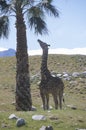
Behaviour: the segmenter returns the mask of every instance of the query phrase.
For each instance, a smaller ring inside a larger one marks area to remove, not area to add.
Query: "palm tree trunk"
[[[16,5],[16,21],[17,37],[17,41],[16,56],[17,61],[16,65],[17,69],[16,74],[16,110],[21,111],[26,111],[31,110],[32,104],[32,102],[30,90],[30,83],[29,68],[28,58],[27,47],[26,31],[26,28],[23,16],[22,10],[20,6],[17,7]]]

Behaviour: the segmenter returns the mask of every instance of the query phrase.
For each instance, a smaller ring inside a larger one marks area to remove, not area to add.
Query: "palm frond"
[[[36,34],[38,34],[38,33],[42,35],[43,34],[44,34],[48,33],[47,26],[46,28],[46,23],[39,17],[31,17],[29,20],[29,25],[31,29],[34,28]]]
[[[36,34],[38,34],[38,33],[42,35],[44,32],[44,34],[48,33],[48,31],[46,25],[46,24],[43,19],[44,19],[44,14],[43,10],[42,10],[37,6],[32,6],[29,10],[27,14],[28,16],[28,21],[30,29],[34,28]]]
[[[44,14],[43,9],[42,11],[39,7],[35,6],[33,6],[28,10],[27,15],[28,13],[28,17],[39,17],[43,18],[44,16]]]
[[[6,8],[7,6],[7,4],[5,0],[1,0],[0,3],[0,9],[2,10]]]
[[[1,13],[8,13],[10,7],[10,3],[9,5],[6,0],[1,0],[0,3],[0,9]]]
[[[0,18],[0,38],[3,37],[4,37],[8,38],[9,30],[9,20],[7,16],[3,16],[1,17]]]
[[[41,8],[43,8],[46,12],[47,13],[56,17],[59,17],[59,12],[54,5],[50,4],[52,3],[52,0],[42,0],[41,4],[40,2]]]
[[[51,14],[49,15],[54,15],[56,17],[60,16],[59,15],[59,11],[55,8],[56,7],[50,4],[46,5],[48,6],[44,6],[45,10],[49,13]]]

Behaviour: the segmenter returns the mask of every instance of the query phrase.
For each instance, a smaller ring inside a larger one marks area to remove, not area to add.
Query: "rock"
[[[58,120],[59,118],[55,116],[51,116],[50,119],[51,120]]]
[[[9,127],[6,125],[8,124],[3,123],[1,124],[1,128]]]
[[[37,85],[40,86],[41,81],[39,81],[38,80]]]
[[[56,73],[57,72],[53,71],[51,73],[52,76],[56,77]]]
[[[36,107],[34,106],[32,106],[31,111],[37,111]]]
[[[76,81],[70,81],[69,83],[72,85],[77,85],[79,83]]]
[[[47,126],[45,130],[53,130],[53,127],[51,126]]]
[[[18,118],[15,114],[11,114],[9,117],[9,119],[18,119]]]
[[[53,127],[51,126],[43,126],[38,130],[53,130]]]
[[[66,73],[64,74],[63,75],[64,78],[69,77],[69,74]]]
[[[71,105],[67,105],[67,107],[68,107],[75,110],[77,109],[76,106]]]
[[[49,106],[49,110],[52,110],[54,108],[51,106]]]
[[[42,126],[39,130],[46,130],[46,126]]]
[[[46,117],[43,115],[33,115],[32,118],[34,120],[46,120]]]
[[[55,76],[60,77],[63,75],[59,73]]]
[[[72,76],[76,78],[79,77],[80,74],[78,72],[74,72],[73,71]]]
[[[70,73],[65,72],[61,73],[57,73],[53,71],[52,73],[51,71],[51,75],[54,77],[64,78],[62,79],[69,81],[73,78],[77,78],[81,77],[82,78],[86,78],[86,71],[82,72],[73,72],[72,74]],[[36,73],[36,74],[31,76],[30,81],[31,79],[31,82],[37,83],[38,87],[39,85],[38,84],[39,80],[41,80],[40,72]]]
[[[49,106],[49,110],[52,110],[54,108],[51,106]],[[41,105],[41,108],[43,108],[43,105]]]
[[[81,79],[82,78],[86,78],[86,71],[85,71],[81,73],[80,74]]]
[[[70,81],[71,79],[71,75],[69,73],[63,72],[62,78],[65,80],[66,80]]]
[[[67,73],[68,72],[63,72],[63,75]]]
[[[78,107],[72,106],[71,109],[76,110],[77,108]]]
[[[1,103],[0,105],[5,105],[5,103]]]
[[[65,80],[70,81],[71,80],[71,76],[63,78]]]
[[[17,103],[14,101],[13,100],[12,105],[15,105]]]
[[[56,77],[57,76],[52,74],[52,77]]]
[[[16,125],[18,127],[22,126],[26,124],[24,119],[23,118],[19,118],[18,120],[17,118]]]

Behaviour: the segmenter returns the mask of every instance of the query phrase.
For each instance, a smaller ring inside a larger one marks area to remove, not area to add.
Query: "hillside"
[[[81,72],[86,71],[86,56],[82,55],[49,55],[48,62],[48,67],[51,72],[53,71],[57,73],[67,72],[68,73],[77,72]],[[1,83],[0,84],[2,87],[4,85],[1,85],[2,84],[6,82],[6,84],[8,84],[8,80],[10,85],[12,81],[12,84],[14,84],[16,71],[16,58],[14,57],[3,57],[5,58],[0,58],[0,76],[1,74],[0,79]],[[30,56],[29,58],[30,70],[30,74],[31,76],[36,74],[40,72],[41,62],[41,56]]]
[[[41,98],[39,92],[38,85],[39,78],[34,78],[32,77],[38,76],[40,73],[41,60],[41,56],[31,56],[29,57],[30,71],[30,77],[33,78],[33,80],[31,82],[31,92],[33,105],[37,108],[37,112],[33,112],[29,113],[29,118],[27,113],[17,112],[15,110],[15,100],[15,88],[16,84],[15,80],[16,72],[16,58],[14,57],[8,57],[0,58],[0,117],[2,118],[2,122],[1,120],[0,123],[4,122],[4,119],[9,125],[9,121],[5,119],[9,114],[14,113],[25,118],[28,122],[32,120],[30,119],[33,114],[45,114],[47,117],[47,121],[45,122],[41,122],[40,125],[36,122],[34,122],[32,121],[33,124],[32,125],[33,127],[27,125],[27,129],[26,127],[23,127],[27,130],[30,128],[30,130],[34,129],[34,130],[38,130],[41,125],[49,125],[49,124],[53,125],[54,129],[55,130],[57,130],[57,125],[59,129],[60,130],[75,130],[75,128],[86,128],[86,123],[85,125],[86,119],[86,115],[85,117],[86,111],[86,77],[74,77],[70,80],[64,80],[63,78],[63,81],[65,85],[65,89],[64,93],[65,97],[65,104],[63,104],[63,109],[62,111],[58,110],[57,111],[54,109],[54,105],[53,100],[51,95],[50,98],[50,105],[53,106],[53,111],[52,109],[50,113],[47,113],[47,111],[44,112],[42,108],[40,107],[42,104]],[[48,62],[48,66],[49,70],[53,73],[61,73],[65,72],[68,74],[73,74],[74,72],[83,73],[81,72],[86,72],[86,56],[82,55],[49,55]],[[51,115],[52,117],[54,116],[57,118],[59,118],[57,122],[55,119],[55,121],[50,119]],[[13,125],[13,130],[16,130],[14,123],[15,122],[11,122],[11,125]],[[71,106],[73,106],[77,109],[75,110],[71,109]],[[9,130],[9,128],[6,129]]]

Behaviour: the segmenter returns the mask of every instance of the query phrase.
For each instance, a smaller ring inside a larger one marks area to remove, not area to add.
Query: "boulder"
[[[18,120],[17,118],[16,125],[18,127],[22,126],[26,124],[25,120],[23,118],[19,118]]]
[[[34,120],[46,120],[46,117],[43,115],[33,115],[32,118]]]
[[[85,71],[81,73],[80,74],[81,79],[82,78],[86,78],[86,71]]]
[[[53,127],[51,126],[47,126],[45,130],[53,130]]]
[[[80,73],[78,72],[73,72],[72,75],[75,79],[76,78],[80,76]]]

